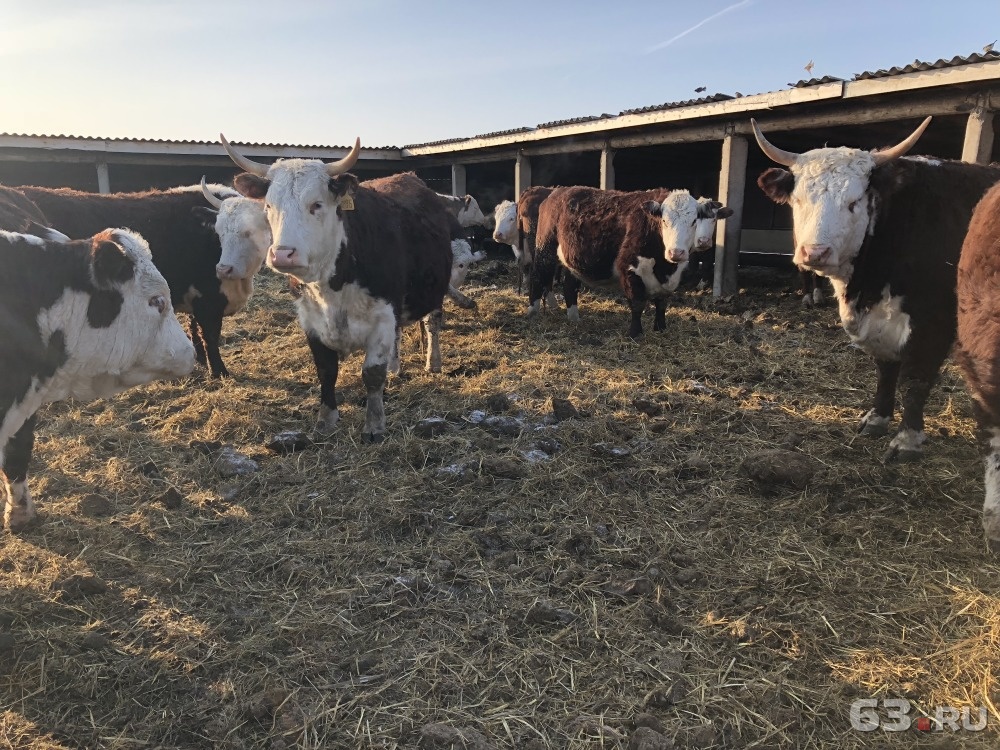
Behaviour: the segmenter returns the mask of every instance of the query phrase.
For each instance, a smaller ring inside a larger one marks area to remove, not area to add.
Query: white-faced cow
[[[475,303],[459,291],[466,279],[469,271],[474,264],[485,259],[486,255],[483,251],[472,252],[471,244],[465,239],[456,239],[451,242],[453,260],[448,295],[454,299],[457,294],[460,298],[455,301],[463,307],[470,308],[475,307]]]
[[[0,231],[0,370],[0,507],[6,527],[16,530],[36,515],[27,484],[27,471],[33,447],[36,411],[44,404],[69,398],[84,400],[108,397],[129,387],[160,379],[186,376],[194,367],[195,351],[172,311],[167,283],[152,262],[148,246],[140,236],[126,230],[106,230],[90,239],[71,241],[55,232],[52,239]]]
[[[418,212],[346,174],[360,155],[360,139],[344,159],[327,165],[317,160],[284,159],[268,166],[244,158],[222,137],[226,150],[237,165],[246,170],[233,181],[242,195],[263,199],[273,238],[266,262],[274,270],[300,279],[302,294],[295,304],[313,356],[321,386],[321,405],[315,431],[322,436],[332,434],[339,419],[335,393],[340,358],[360,349],[366,352],[361,372],[368,396],[363,436],[374,442],[384,439],[385,425],[383,394],[387,371],[397,349],[397,328],[425,317],[429,331],[428,370],[440,371],[439,336],[442,300],[448,288],[452,264],[450,240],[444,208],[434,192],[424,186],[415,197],[426,209]]]
[[[495,224],[492,236],[495,242],[511,245],[516,258],[521,254],[518,245],[517,204],[509,200],[505,200],[495,206],[494,213]]]
[[[632,314],[629,335],[635,339],[642,334],[641,316],[648,299],[652,296],[656,309],[654,330],[665,330],[666,295],[677,287],[695,241],[699,203],[685,190],[658,190],[638,192],[609,191],[585,187],[555,188],[540,205],[537,228],[536,251],[529,294],[529,315],[537,313],[542,292],[551,282],[557,265],[561,263],[567,270],[564,289],[568,318],[579,321],[577,303],[580,281],[593,286],[620,287],[628,300]]]
[[[874,151],[844,147],[815,149],[802,154],[781,150],[766,140],[755,121],[751,121],[759,145],[770,158],[790,169],[770,168],[759,177],[758,184],[774,201],[791,204],[794,222],[794,261],[799,267],[830,278],[837,299],[842,325],[853,342],[877,361],[878,381],[873,408],[864,415],[859,428],[864,435],[886,435],[894,411],[897,380],[902,390],[903,420],[891,443],[886,459],[912,460],[920,457],[925,440],[923,410],[929,393],[954,340],[956,324],[956,273],[961,246],[974,207],[988,188],[1000,179],[1000,169],[950,161],[905,156],[932,119],[928,117],[909,137],[889,149]]]
[[[988,451],[985,463],[985,495],[983,525],[991,547],[1000,549],[1000,369],[997,365],[1000,360],[1000,183],[988,191],[974,211],[959,259],[957,282],[957,340],[955,356],[973,400],[975,416],[988,441]]]
[[[221,248],[218,236],[193,211],[201,208],[203,199],[199,185],[170,190],[102,195],[73,190],[24,186],[17,188],[40,209],[52,227],[72,237],[93,236],[108,226],[126,226],[141,234],[149,244],[153,254],[153,262],[167,280],[174,309],[190,314],[190,330],[199,361],[208,366],[214,377],[229,375],[219,350],[223,316],[238,311],[247,300],[239,285],[230,285],[231,300],[216,274]],[[232,189],[219,186],[210,186],[218,198],[237,195]]]
[[[460,196],[454,196],[437,193],[438,198],[449,214],[455,217],[461,227],[468,228],[475,226],[487,226],[488,222],[475,198],[470,195]]]

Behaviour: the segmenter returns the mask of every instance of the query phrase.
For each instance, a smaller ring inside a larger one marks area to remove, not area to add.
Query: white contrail
[[[645,55],[662,49],[696,30],[707,23],[714,20],[731,11],[751,4],[754,0],[742,0],[729,6],[700,21],[689,28],[679,33],[673,37],[646,50]]]

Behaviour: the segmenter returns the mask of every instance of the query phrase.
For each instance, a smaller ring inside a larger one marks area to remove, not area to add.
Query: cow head
[[[495,227],[493,233],[493,238],[496,242],[515,246],[515,254],[519,253],[516,247],[518,240],[517,217],[517,203],[508,200],[504,200],[494,208]]]
[[[450,285],[456,289],[460,288],[465,281],[468,272],[474,263],[484,260],[486,256],[484,252],[480,251],[473,253],[470,244],[467,240],[458,239],[451,242],[453,261]]]
[[[173,312],[170,291],[164,278],[153,263],[149,246],[140,235],[124,229],[109,229],[93,237],[89,242],[90,270],[95,289],[89,295],[85,315],[72,317],[85,326],[68,335],[68,347],[77,361],[72,395],[79,398],[107,397],[127,388],[160,379],[181,377],[190,373],[195,363],[195,350]]]
[[[715,247],[716,221],[727,218],[733,214],[733,209],[724,206],[721,202],[708,198],[698,198],[698,215],[695,238],[694,250],[699,251],[707,250]]]
[[[698,216],[698,203],[687,190],[675,190],[668,194],[662,202],[650,201],[644,204],[644,209],[651,215],[659,219],[660,233],[663,243],[665,260],[672,263],[680,263],[689,260],[690,249],[694,246]]]
[[[466,195],[456,199],[462,202],[457,215],[457,219],[460,225],[465,228],[478,225],[487,226],[488,222],[476,200],[472,195]]]
[[[235,177],[234,187],[247,198],[263,199],[265,214],[271,230],[272,241],[267,254],[267,264],[276,271],[294,276],[304,282],[316,282],[332,276],[341,248],[347,241],[343,212],[353,210],[353,196],[358,184],[357,178],[346,173],[357,161],[360,154],[360,138],[346,157],[335,163],[325,164],[318,160],[296,159],[282,159],[271,165],[260,164],[247,159],[234,150],[223,135],[223,145],[235,163],[248,171]]]
[[[843,147],[816,149],[800,154],[782,150],[767,141],[755,120],[751,122],[757,141],[766,155],[789,170],[770,168],[759,176],[758,185],[774,202],[791,204],[793,214],[795,241],[794,261],[800,268],[828,276],[847,277],[866,235],[873,233],[877,214],[879,193],[871,183],[880,167],[905,154],[915,143],[931,121],[928,116],[908,138],[889,149],[873,151]]]
[[[191,211],[219,236],[222,249],[220,260],[216,266],[216,273],[220,280],[250,279],[257,273],[264,262],[271,243],[271,233],[262,201],[242,196],[221,198],[209,190],[202,177],[201,187],[205,198],[215,208],[195,207]]]

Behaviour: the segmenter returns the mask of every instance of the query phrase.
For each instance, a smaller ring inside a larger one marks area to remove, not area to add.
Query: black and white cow
[[[442,300],[449,287],[452,264],[451,239],[441,215],[445,211],[435,193],[425,186],[427,210],[417,212],[379,191],[366,187],[348,172],[360,155],[360,139],[345,159],[327,165],[317,160],[283,159],[271,165],[258,164],[238,154],[223,136],[221,141],[236,164],[247,171],[233,182],[244,196],[263,199],[273,238],[266,262],[273,270],[296,277],[301,283],[302,294],[295,304],[313,356],[321,386],[321,404],[315,432],[327,436],[335,430],[339,415],[335,394],[340,358],[360,349],[366,352],[361,373],[368,395],[363,436],[376,443],[385,437],[383,390],[389,368],[398,369],[397,328],[424,318],[429,330],[428,370],[441,370],[439,340]]]
[[[235,280],[220,280],[215,273],[221,250],[218,236],[192,211],[203,206],[200,186],[195,185],[166,191],[153,190],[144,192],[102,195],[73,190],[23,186],[17,188],[44,214],[50,226],[74,238],[92,236],[109,226],[125,225],[145,237],[152,251],[154,263],[166,279],[170,288],[173,308],[191,314],[190,331],[200,363],[207,364],[212,374],[217,377],[229,375],[219,350],[223,317],[239,311],[246,305],[246,286]],[[232,189],[213,185],[210,190],[220,198],[237,195]]]
[[[90,239],[70,241],[55,232],[52,239],[0,231],[0,455],[4,478],[0,486],[0,505],[6,527],[16,530],[36,515],[27,484],[27,471],[33,447],[36,411],[44,404],[69,398],[84,400],[108,397],[125,389],[159,379],[186,376],[195,365],[195,351],[173,313],[167,283],[152,262],[149,247],[141,237],[127,230],[106,230]]]
[[[923,410],[931,388],[956,336],[956,273],[962,244],[974,206],[990,186],[1000,180],[1000,168],[918,157],[905,157],[930,122],[928,117],[909,137],[889,149],[873,151],[844,147],[815,149],[802,154],[781,150],[767,141],[754,120],[750,120],[759,145],[769,157],[789,170],[771,168],[761,174],[757,183],[773,201],[792,204],[795,247],[793,260],[799,267],[829,278],[837,298],[842,325],[852,341],[877,361],[878,381],[873,407],[862,418],[859,431],[870,436],[886,435],[894,412],[897,380],[902,390],[903,420],[890,445],[886,459],[912,460],[920,457],[925,440]]]

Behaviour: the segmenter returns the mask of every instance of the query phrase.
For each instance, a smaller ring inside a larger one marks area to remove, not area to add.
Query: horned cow
[[[425,318],[430,338],[427,368],[436,373],[441,367],[439,340],[442,301],[449,285],[452,263],[450,238],[440,199],[416,177],[406,177],[409,206],[402,202],[347,173],[360,156],[360,139],[345,158],[330,164],[304,159],[282,159],[271,165],[258,164],[237,153],[223,136],[221,141],[236,164],[247,171],[234,180],[237,190],[251,198],[262,198],[273,239],[266,258],[269,267],[300,280],[302,295],[296,302],[300,323],[306,334],[320,382],[321,404],[315,430],[320,436],[333,433],[340,417],[335,394],[340,358],[363,349],[362,378],[367,391],[367,410],[362,436],[376,443],[385,437],[383,390],[388,370],[398,370],[398,328]],[[413,210],[409,205],[424,205],[423,210]]]
[[[886,435],[894,412],[897,381],[901,387],[903,411],[900,428],[890,443],[886,459],[912,460],[920,457],[925,440],[923,412],[926,400],[954,340],[956,328],[956,274],[962,243],[974,207],[988,188],[1000,179],[1000,169],[952,161],[905,156],[931,121],[928,117],[909,137],[889,149],[872,151],[844,147],[815,149],[802,154],[785,151],[768,142],[755,121],[751,121],[759,145],[769,157],[789,170],[771,168],[761,174],[757,183],[772,200],[792,205],[795,241],[794,262],[801,268],[830,278],[838,304],[841,323],[853,343],[874,358],[879,376],[873,406],[862,418],[858,431],[871,436]]]

